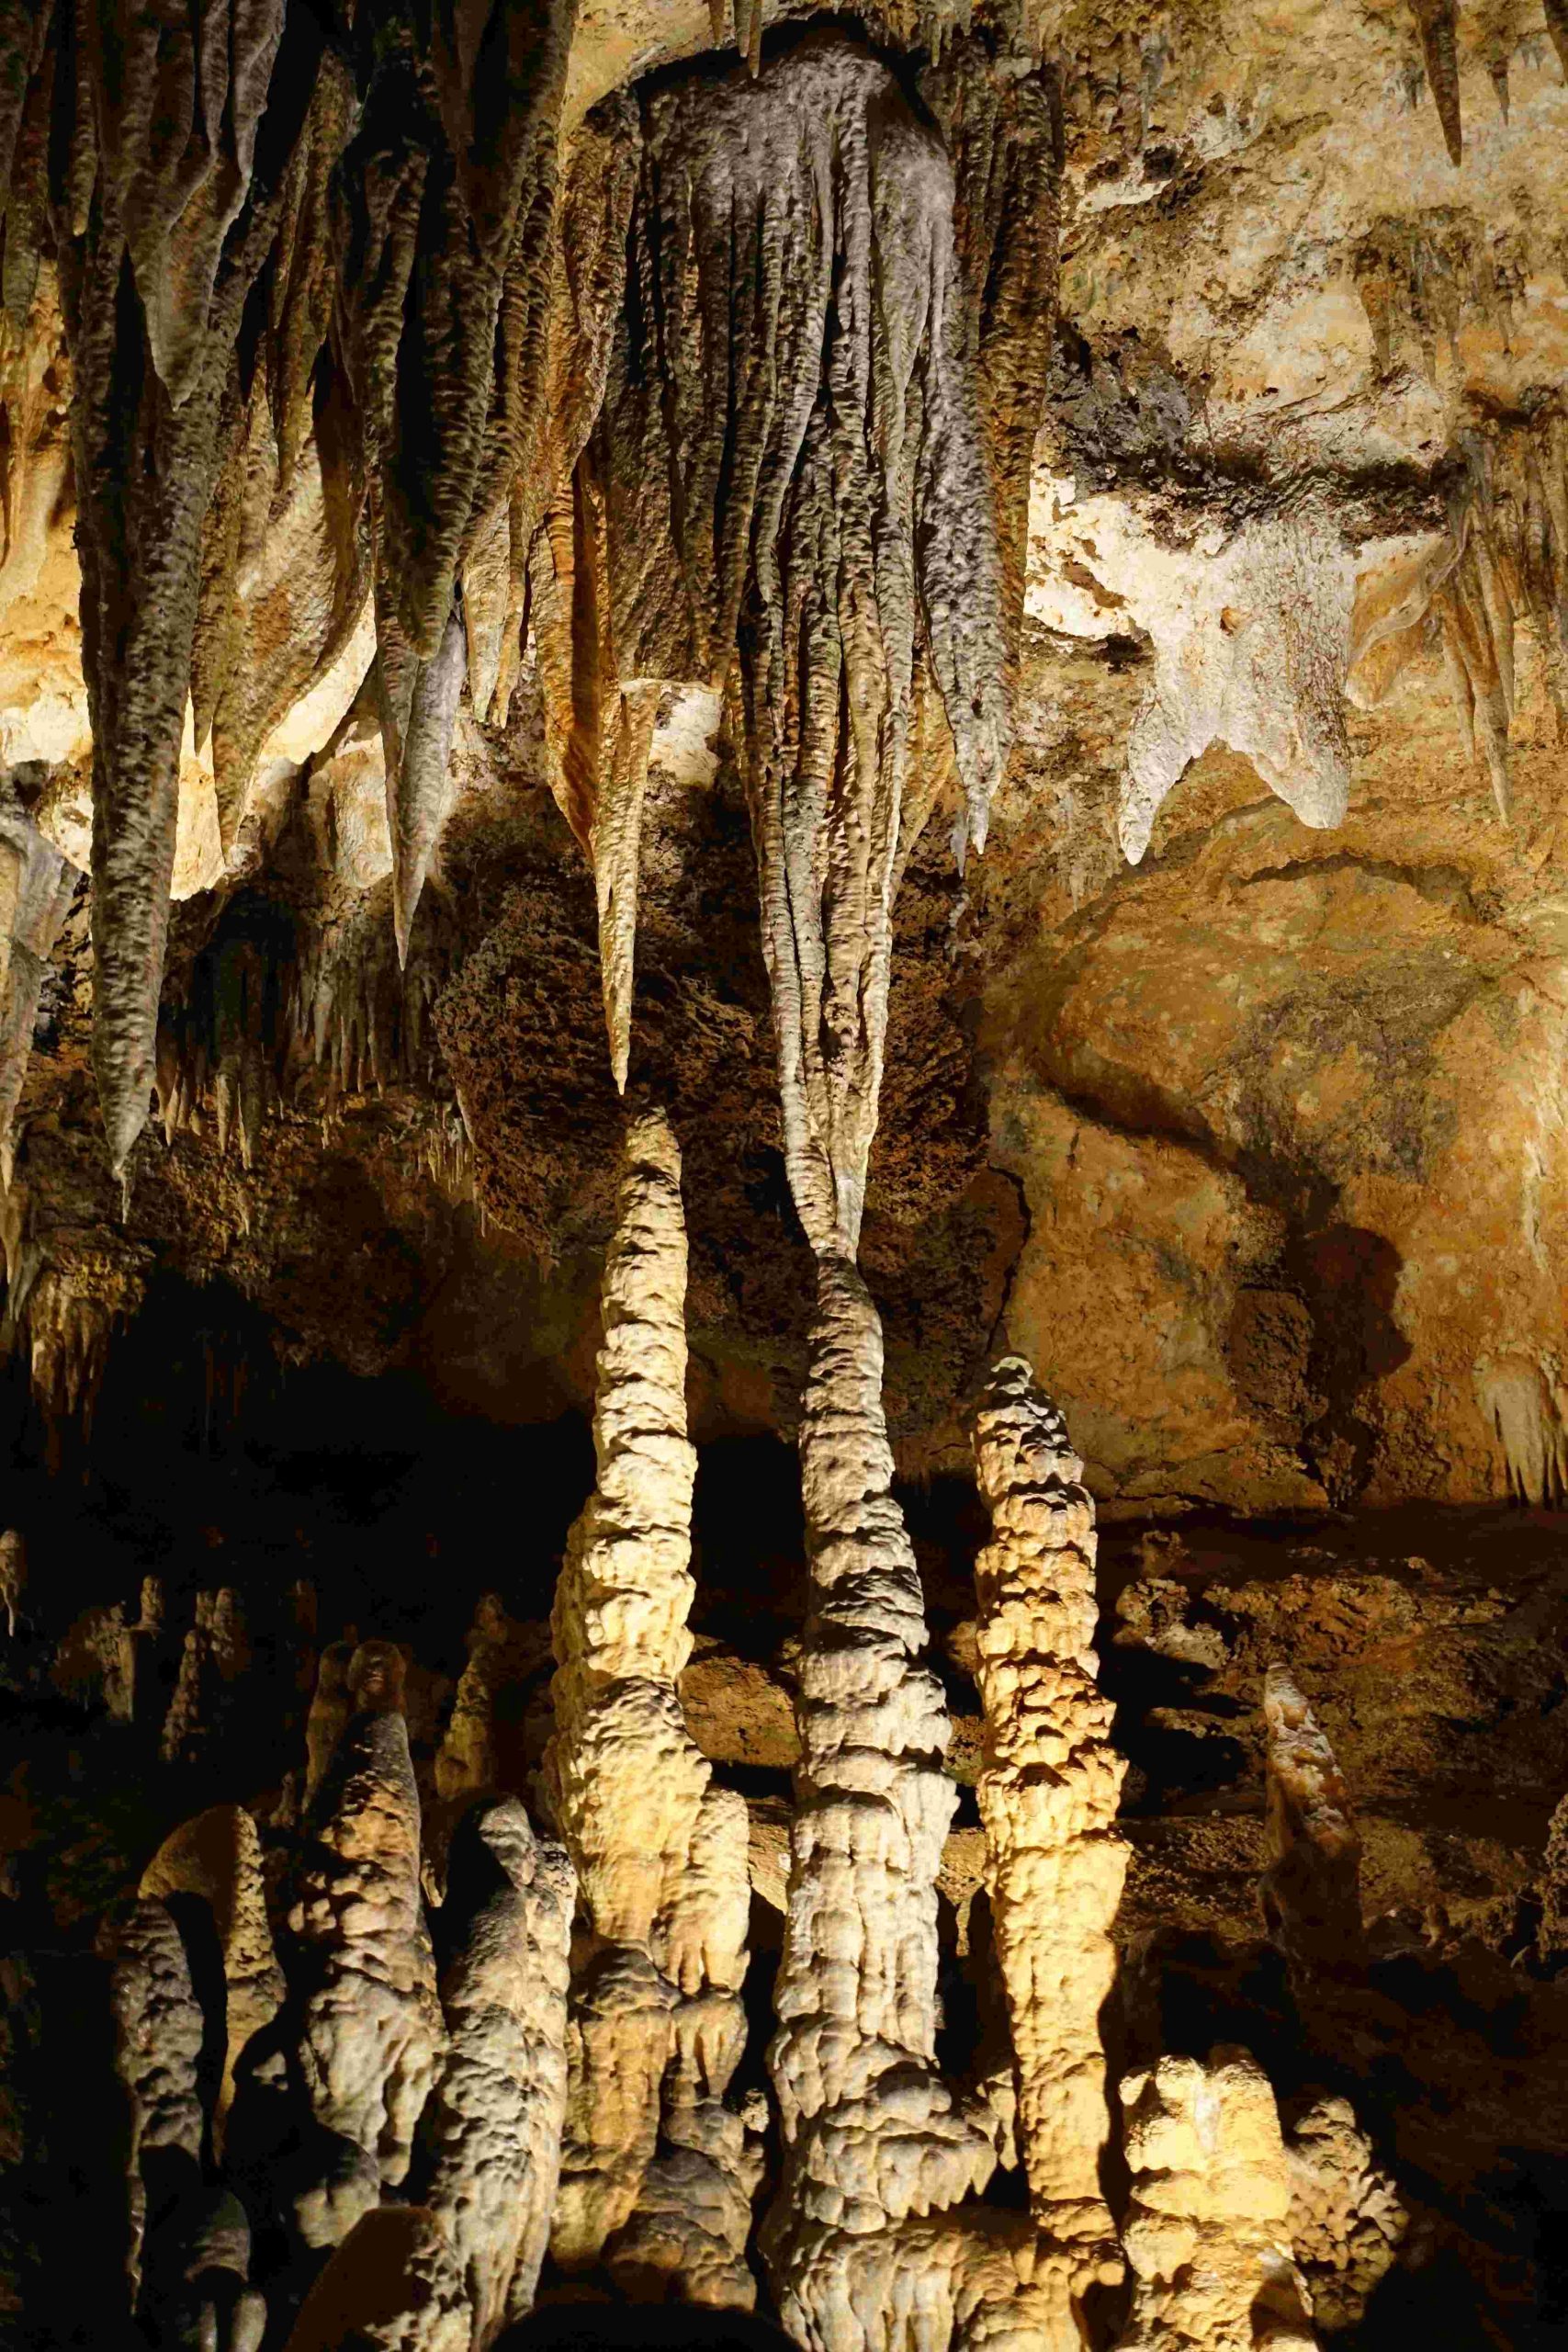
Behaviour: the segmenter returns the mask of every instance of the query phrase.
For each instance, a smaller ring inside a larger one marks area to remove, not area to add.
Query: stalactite
[[[245,305],[275,243],[288,167],[315,83],[321,40],[307,11],[285,11],[276,0],[214,0],[174,32],[155,8],[133,12],[112,30],[95,8],[81,16],[83,87],[69,165],[54,193],[55,227],[74,381],[73,418],[82,581],[83,652],[94,734],[93,923],[96,976],[94,1056],[111,1164],[122,1171],[147,1116],[175,849],[179,769],[200,583],[202,532],[226,451],[227,398]],[[78,217],[80,189],[96,169],[92,206]]]
[[[1292,2258],[1289,2231],[1291,2184],[1273,2091],[1265,2075],[1246,2051],[1220,2048],[1208,2059],[1164,2057],[1152,2072],[1123,2078],[1120,2091],[1126,2111],[1125,2148],[1131,2174],[1131,2210],[1122,2235],[1134,2278],[1133,2307],[1118,2352],[1314,2352],[1306,2290]]]
[[[981,1492],[992,1516],[992,1539],[976,1562],[978,1673],[987,1732],[976,1792],[985,1830],[995,1939],[1008,1994],[1018,2083],[1018,2130],[1035,2223],[1061,2259],[1064,2293],[1053,2345],[1075,2352],[1080,2331],[1066,2298],[1122,2272],[1098,2175],[1110,2130],[1099,2015],[1114,1982],[1116,1961],[1111,1937],[1127,1866],[1127,1849],[1115,1826],[1125,1765],[1111,1743],[1112,1707],[1097,1688],[1094,1511],[1062,1417],[1034,1385],[1030,1365],[1011,1357],[995,1366],[976,1419],[973,1440]]]
[[[883,1413],[881,1328],[863,1281],[846,1260],[822,1260],[800,1442],[811,1592],[797,1681],[800,1747],[784,1943],[775,1999],[779,2026],[769,2055],[785,2142],[783,2183],[761,2239],[782,2317],[799,2343],[828,2352],[998,2341],[1053,2342],[1050,2279],[1034,2284],[1040,2246],[1025,2216],[951,2210],[987,2181],[997,2161],[994,2131],[959,2109],[937,2068],[937,1874],[957,1792],[940,1768],[951,1730],[940,1683],[919,1659],[927,1631],[913,1550],[890,1489],[893,1465]]]
[[[742,1802],[711,1786],[711,1767],[689,1737],[676,1687],[691,1652],[690,1508],[695,1457],[686,1435],[684,1310],[687,1257],[677,1144],[661,1112],[629,1118],[616,1227],[605,1266],[595,1418],[597,1490],[570,1536],[553,1608],[556,1729],[544,1766],[554,1815],[577,1868],[593,1944],[574,1991],[572,2087],[554,2254],[569,2268],[594,2262],[629,2223],[626,2267],[670,2260],[691,2295],[749,2306],[756,2291],[732,2229],[737,2200],[749,2205],[743,2134],[722,2104],[745,2038],[740,2000],[749,1900]],[[649,2182],[662,2125],[669,2154]],[[653,2218],[636,2221],[646,2185]],[[720,2245],[713,2248],[707,2215],[717,2220]]]
[[[49,961],[80,877],[19,810],[0,809],[0,1171],[9,1184],[13,1163],[12,1129],[28,1064],[41,989]]]
[[[564,1850],[536,1837],[520,1801],[508,1797],[471,1813],[458,1834],[448,1901],[468,1915],[463,1941],[442,1979],[441,1995],[449,2040],[446,2064],[423,2129],[434,2153],[426,2202],[449,2235],[471,2304],[472,2352],[483,2352],[502,2326],[529,2311],[548,2242],[559,2177],[567,2086],[567,1990],[575,1879]]]
[[[299,1979],[298,2064],[315,2123],[323,2139],[321,2162],[293,2198],[295,2225],[305,2245],[318,2250],[338,2244],[355,2220],[407,2176],[417,2120],[437,2075],[444,2041],[434,1956],[420,1890],[420,1807],[402,1708],[403,1660],[389,1644],[373,1641],[357,1648],[347,1670],[347,1688],[355,1705],[316,1800],[322,1817],[300,1867],[289,1921]]]
[[[1000,561],[966,334],[969,313],[954,238],[953,175],[937,136],[916,118],[887,69],[840,34],[812,35],[761,69],[666,83],[643,96],[641,180],[632,222],[627,292],[600,424],[611,636],[621,679],[725,680],[738,653],[738,732],[756,838],[792,1187],[815,1246],[852,1251],[860,1224],[886,1030],[892,887],[908,763],[916,647],[923,644],[952,728],[964,800],[957,832],[979,844],[1010,737]],[[733,237],[736,218],[756,222],[756,236]]]
[[[457,700],[468,660],[461,590],[463,565],[509,511],[513,481],[533,451],[546,385],[559,119],[575,0],[538,0],[527,8],[493,8],[483,21],[423,20],[415,9],[390,8],[378,20],[361,121],[340,175],[344,346],[368,463],[389,816],[394,855],[393,912],[400,957],[406,958],[415,911],[448,806],[447,764]]]
[[[1263,1701],[1268,1739],[1268,1862],[1262,1886],[1263,1909],[1269,1934],[1295,1972],[1304,1978],[1352,1973],[1365,1962],[1365,1946],[1359,1889],[1360,1846],[1345,1784],[1327,1740],[1287,1667],[1276,1663],[1269,1668]]]
[[[1463,157],[1457,41],[1458,0],[1409,0],[1420,39],[1427,74],[1451,164],[1458,169]]]

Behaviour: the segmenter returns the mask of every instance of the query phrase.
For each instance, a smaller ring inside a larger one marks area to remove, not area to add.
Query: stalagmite
[[[141,1875],[139,1891],[144,1899],[193,1894],[209,1905],[222,1954],[226,1988],[226,2045],[223,2070],[213,2108],[214,2132],[219,2135],[232,2099],[235,2064],[251,2039],[272,2022],[282,2005],[285,1988],[265,1906],[259,1838],[252,1815],[241,1805],[220,1805],[198,1815],[170,1835]]]
[[[346,1679],[355,1706],[318,1797],[323,1816],[300,1867],[289,1924],[296,1945],[289,1978],[299,1983],[298,2064],[315,2123],[325,2135],[322,2168],[300,2186],[294,2201],[296,2225],[306,2246],[322,2248],[338,2243],[357,2217],[407,2175],[416,2123],[438,2073],[444,2041],[433,1950],[420,1894],[420,1806],[402,1708],[403,1661],[390,1643],[368,1642],[355,1653]]]
[[[893,1465],[883,1413],[881,1327],[860,1275],[844,1259],[822,1260],[800,1443],[811,1593],[799,1670],[797,1720],[801,1742],[784,1942],[775,1997],[779,2026],[769,2055],[785,2142],[783,2183],[761,2238],[782,2317],[798,2342],[826,2352],[997,2341],[1050,2342],[1051,2283],[1034,2287],[1037,2242],[1024,2216],[945,2211],[985,2185],[997,2163],[994,2132],[960,2110],[937,2068],[937,1873],[957,1791],[941,1770],[950,1730],[942,1686],[919,1658],[926,1639],[923,1601],[911,1544],[890,1489]]]
[[[600,421],[611,639],[622,679],[733,677],[739,739],[756,842],[792,1188],[816,1248],[854,1250],[876,1109],[886,1015],[892,889],[907,771],[917,640],[925,647],[953,733],[964,800],[957,836],[980,843],[1011,734],[995,513],[965,339],[968,314],[954,237],[953,174],[937,135],[916,118],[888,69],[840,33],[814,34],[750,74],[672,80],[643,95],[641,184],[632,222],[627,296]]]
[[[974,1445],[980,1488],[992,1518],[992,1539],[976,1561],[978,1680],[987,1720],[978,1790],[997,1950],[1007,1989],[1018,2086],[1018,2128],[1034,2219],[1043,2237],[1060,2252],[1069,2290],[1121,2273],[1098,2171],[1110,2130],[1099,2015],[1114,1982],[1116,1960],[1111,1936],[1129,1859],[1115,1826],[1125,1765],[1111,1745],[1111,1705],[1097,1688],[1094,1511],[1062,1417],[1034,1385],[1031,1366],[1010,1357],[995,1366],[975,1420]],[[1079,2332],[1064,2304],[1059,2345],[1072,2352]]]
[[[471,2301],[473,2352],[482,2352],[502,2325],[529,2311],[546,2252],[558,2184],[567,2086],[567,1988],[575,1879],[563,1849],[536,1837],[520,1801],[509,1797],[469,1815],[458,1836],[447,1902],[469,1910],[467,1933],[440,1985],[449,2040],[446,2064],[423,2129],[435,2154],[426,2201],[453,2245]]]
[[[743,1802],[711,1786],[711,1767],[687,1734],[676,1685],[691,1653],[690,1510],[695,1455],[686,1437],[684,1311],[687,1260],[678,1150],[666,1117],[655,1110],[629,1117],[616,1227],[605,1264],[595,1419],[597,1490],[572,1530],[554,1602],[556,1730],[544,1766],[554,1815],[575,1864],[594,1941],[574,1991],[572,2089],[553,2252],[566,2267],[592,2263],[635,2214],[659,2141],[666,2072],[665,2139],[688,2160],[661,2165],[651,2192],[658,2206],[684,2206],[680,2229],[662,2231],[663,2249],[709,2300],[750,2303],[755,2290],[742,2256],[729,2258],[734,2207],[726,2175],[745,2178],[743,2138],[721,2106],[745,2037],[740,2000],[749,1900]],[[640,2230],[626,2257],[632,2268],[649,2257],[652,2239]],[[705,2211],[719,2220],[723,2252],[709,2254]]]
[[[197,2075],[204,2037],[204,2017],[192,1987],[188,1961],[175,1921],[164,1903],[145,1898],[137,1902],[113,1933],[111,1946],[111,1999],[117,2031],[116,2064],[129,2101],[128,2181],[130,2231],[127,2265],[133,2307],[141,2295],[146,2236],[166,2208],[200,2184],[206,2132]]]
[[[165,1763],[193,1761],[212,1740],[220,1686],[231,1683],[250,1662],[250,1649],[237,1593],[226,1587],[216,1592],[200,1592],[196,1596],[195,1622],[185,1635],[177,1679],[161,1735],[160,1750]]]
[[[1268,1737],[1268,1849],[1270,1860],[1262,1883],[1262,1903],[1269,1935],[1302,1978],[1352,1973],[1365,1962],[1365,1944],[1359,1890],[1360,1845],[1344,1781],[1330,1747],[1288,1668],[1277,1663],[1269,1667],[1263,1701]]]
[[[1333,2096],[1321,2098],[1296,2122],[1286,2141],[1291,2188],[1290,2227],[1294,2256],[1309,2285],[1314,2324],[1325,2334],[1359,2325],[1371,2295],[1394,2263],[1409,2226],[1409,2217],[1392,2176],[1377,2165],[1372,2145],[1346,2098]]]
[[[6,1530],[0,1537],[0,1607],[5,1610],[7,1634],[14,1639],[17,1633],[17,1611],[28,1579],[27,1548],[24,1537],[17,1530]]]
[[[1131,2211],[1122,2236],[1135,2280],[1132,2310],[1117,2352],[1313,2352],[1310,2305],[1290,2249],[1291,2182],[1272,2087],[1256,2062],[1243,2050],[1220,2048],[1208,2059],[1164,2057],[1151,2072],[1123,2078],[1120,2092],[1126,2111],[1125,2149],[1131,2174]]]

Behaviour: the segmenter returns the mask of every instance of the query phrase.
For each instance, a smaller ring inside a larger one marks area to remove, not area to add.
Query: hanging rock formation
[[[1067,2291],[1122,2272],[1099,2176],[1110,2128],[1099,2017],[1116,1976],[1111,1934],[1128,1858],[1115,1826],[1125,1766],[1111,1743],[1112,1708],[1097,1688],[1094,1511],[1062,1418],[1036,1388],[1027,1363],[1008,1357],[995,1366],[973,1425],[980,1490],[992,1516],[992,1540],[976,1561],[977,1676],[986,1713],[986,1738],[978,1781],[996,1945],[1007,1990],[1018,2086],[1018,2130],[1035,2223],[1061,2257]],[[1071,2352],[1077,2332],[1065,2303],[1054,2340]]]
[[[635,2267],[656,2260],[655,2237],[703,2300],[750,2305],[755,2292],[732,2216],[750,2203],[741,2131],[721,2104],[745,2040],[739,1992],[745,1974],[749,1893],[744,1803],[719,1788],[683,1724],[676,1682],[691,1654],[690,1508],[696,1456],[686,1437],[684,1312],[687,1259],[678,1149],[665,1114],[654,1110],[628,1118],[617,1223],[604,1268],[595,1419],[597,1491],[571,1531],[553,1609],[556,1729],[544,1768],[555,1818],[576,1866],[593,1944],[574,1989],[572,2086],[554,2254],[567,2267],[592,2264],[635,2215],[661,2129],[672,2152],[652,2190],[658,2209],[676,2208],[681,2222],[637,2229],[626,2260]],[[720,2251],[708,2251],[705,2212],[718,2223]]]
[[[1275,1663],[1268,1671],[1263,1702],[1268,1736],[1268,1843],[1269,1863],[1261,1886],[1269,1933],[1302,1978],[1353,1973],[1365,1962],[1365,1947],[1359,1889],[1360,1842],[1333,1751],[1288,1668]]]
[[[1122,2237],[1134,2278],[1133,2308],[1118,2352],[1177,2352],[1188,2346],[1213,2352],[1313,2352],[1310,2305],[1290,2249],[1291,2182],[1272,2087],[1247,2052],[1219,2048],[1206,2064],[1194,2058],[1164,2058],[1151,2073],[1124,2077],[1120,2089],[1126,2115],[1126,2154],[1132,2176],[1132,2206]]]
[[[956,837],[980,844],[1010,739],[1002,595],[994,505],[977,408],[948,157],[881,62],[838,33],[809,36],[761,68],[674,81],[643,97],[641,183],[632,218],[627,294],[600,424],[613,656],[622,680],[733,677],[739,742],[758,854],[765,956],[773,981],[789,1179],[813,1246],[852,1253],[858,1238],[886,1028],[892,894],[908,768],[917,647],[929,662],[951,727],[963,797]],[[622,781],[634,795],[647,765],[627,755]],[[605,946],[625,964],[630,933],[614,927]],[[636,831],[629,813],[601,812],[601,826]],[[619,1003],[628,983],[619,964],[606,993]],[[732,237],[734,219],[755,221],[755,242]]]
[[[536,456],[547,379],[547,310],[553,274],[558,135],[574,0],[538,0],[538,5],[426,24],[414,9],[390,8],[377,22],[360,122],[337,183],[345,266],[344,332],[348,374],[363,433],[374,545],[378,675],[394,871],[393,907],[400,958],[406,961],[414,913],[449,805],[448,762],[457,700],[470,662],[466,604],[490,586],[506,610],[527,548],[512,545],[507,562],[465,578],[465,560],[506,519],[516,477]],[[476,637],[489,626],[482,610],[473,616]]]

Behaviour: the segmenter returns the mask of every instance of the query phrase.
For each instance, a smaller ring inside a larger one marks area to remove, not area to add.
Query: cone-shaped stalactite
[[[784,2178],[761,2240],[782,2316],[797,2341],[824,2352],[1041,2340],[1053,2305],[1049,2255],[1025,2216],[954,2207],[988,2180],[998,2156],[990,2119],[964,2111],[937,2068],[937,1873],[957,1793],[942,1767],[951,1730],[942,1685],[920,1659],[927,1634],[918,1567],[891,1483],[893,1465],[882,1406],[883,1342],[876,1311],[854,1267],[831,1256],[821,1261],[800,1448],[811,1588],[796,1699],[800,1746],[785,1935],[776,1997],[779,2026],[769,2055],[784,2136]]]
[[[1111,1741],[1112,1708],[1097,1686],[1094,1510],[1062,1418],[1034,1385],[1029,1364],[1012,1357],[995,1367],[974,1426],[979,1487],[992,1516],[992,1539],[976,1562],[978,1678],[987,1724],[977,1793],[987,1840],[995,1939],[1008,1996],[1019,2096],[1018,2132],[1037,2227],[1059,2255],[1063,2291],[1050,2344],[1075,2352],[1082,2333],[1069,2303],[1088,2286],[1122,2271],[1099,2176],[1110,2126],[1100,2015],[1116,1977],[1111,1931],[1127,1868],[1127,1849],[1115,1827],[1125,1766]]]
[[[930,663],[953,735],[964,804],[958,833],[980,842],[1010,735],[1002,571],[975,378],[972,314],[956,243],[953,172],[938,133],[916,113],[890,70],[844,35],[814,33],[761,67],[661,82],[643,93],[641,175],[632,216],[627,287],[593,458],[604,492],[612,660],[621,679],[727,679],[736,660],[737,731],[758,853],[765,953],[773,982],[790,1182],[814,1247],[852,1254],[858,1238],[886,1033],[893,887],[909,753],[917,652]],[[606,955],[629,962],[629,925],[606,935]]]
[[[82,578],[83,656],[94,735],[93,926],[96,965],[94,1057],[111,1162],[121,1170],[148,1116],[175,848],[179,775],[208,513],[237,419],[247,304],[275,244],[321,61],[321,37],[308,11],[285,11],[281,0],[207,0],[176,25],[159,9],[94,6],[57,19],[52,60],[57,85],[73,86],[74,118],[52,194],[55,234],[73,376],[73,430]]]
[[[617,1220],[605,1267],[595,1419],[597,1490],[571,1532],[554,1604],[556,1731],[545,1766],[557,1821],[577,1868],[593,1942],[573,1988],[570,2092],[563,2175],[552,2244],[561,2264],[671,2271],[687,2299],[749,2307],[756,2292],[745,2258],[753,2176],[741,2123],[723,2104],[745,2041],[740,2000],[750,1902],[744,1800],[711,1785],[711,1769],[688,1735],[675,1686],[691,1651],[690,1511],[695,1457],[686,1435],[684,1310],[687,1257],[677,1144],[661,1112],[629,1118]]]
[[[449,804],[448,754],[471,639],[491,626],[487,611],[467,616],[467,595],[511,606],[527,548],[509,541],[504,563],[489,542],[507,525],[516,480],[539,461],[555,254],[558,134],[576,0],[536,0],[428,17],[404,0],[381,0],[360,22],[369,62],[360,126],[336,181],[344,267],[342,338],[368,472],[389,819],[394,854],[394,917],[401,956]],[[465,562],[482,545],[485,559],[465,582]]]

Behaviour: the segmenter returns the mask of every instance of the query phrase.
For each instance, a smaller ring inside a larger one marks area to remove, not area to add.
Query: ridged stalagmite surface
[[[1027,1362],[1008,1357],[994,1368],[973,1428],[980,1490],[992,1516],[992,1540],[976,1560],[978,1679],[987,1724],[977,1793],[986,1836],[995,1939],[1007,1990],[1018,2084],[1020,2140],[1036,2225],[1063,2256],[1065,2284],[1079,2290],[1099,2274],[1120,2275],[1112,2225],[1100,2185],[1100,2164],[1110,2132],[1100,2013],[1115,1980],[1116,1956],[1110,1938],[1126,1873],[1127,1849],[1115,1826],[1125,1765],[1111,1745],[1112,1707],[1097,1687],[1094,1509],[1062,1417],[1036,1387]],[[1079,2333],[1064,2301],[1059,2344],[1072,2352]]]
[[[1245,2051],[1220,2048],[1208,2060],[1167,2057],[1151,2073],[1126,2077],[1120,2087],[1126,2112],[1125,2150],[1132,2175],[1132,2206],[1122,2236],[1135,2281],[1132,2312],[1118,2352],[1307,2352],[1314,2346],[1304,2287],[1292,2259],[1290,2237],[1291,2181],[1273,2092],[1266,2075]]]
[[[558,2183],[567,2085],[567,1989],[575,1878],[562,1849],[536,1836],[521,1802],[507,1797],[467,1815],[455,1845],[447,1903],[469,1913],[461,1943],[440,1984],[449,2041],[445,2068],[423,2128],[435,2154],[426,2202],[447,2234],[459,2265],[471,2307],[472,2346],[481,2352],[504,2324],[529,2311],[546,2251]]]
[[[779,2025],[769,2056],[784,2133],[784,2181],[761,2239],[781,2313],[797,2341],[828,2352],[1038,2338],[1046,2308],[1033,2290],[1034,2236],[1021,2217],[945,2211],[985,2185],[997,2163],[992,2134],[960,2110],[937,2068],[937,1872],[957,1792],[941,1769],[951,1732],[942,1686],[919,1660],[927,1634],[918,1568],[897,1501],[882,1402],[883,1340],[875,1309],[855,1268],[832,1256],[821,1261],[800,1448],[812,1592],[799,1669],[797,1720],[802,1749],[792,1836],[786,1930],[775,1996]]]
[[[376,1641],[360,1646],[348,1670],[348,1689],[355,1703],[319,1794],[321,1819],[301,1865],[290,1920],[301,1991],[298,2065],[316,2124],[336,2146],[329,2168],[302,2186],[295,2201],[296,2225],[307,2246],[334,2245],[384,2187],[397,2187],[407,2175],[416,2123],[436,2077],[445,2040],[431,1940],[420,1894],[420,1807],[401,1702],[403,1663],[392,1645]]]
[[[644,96],[642,178],[633,216],[626,301],[601,420],[615,655],[622,678],[726,678],[738,652],[739,733],[759,860],[765,952],[773,982],[790,1181],[813,1246],[852,1253],[858,1238],[886,1035],[892,891],[908,765],[917,641],[926,650],[953,731],[964,804],[959,832],[981,841],[1010,735],[994,505],[965,339],[967,311],[954,239],[953,173],[939,138],[916,117],[888,68],[846,37],[814,35],[750,74],[682,78]]]
[[[1268,1743],[1267,1837],[1269,1863],[1262,1883],[1263,1909],[1270,1936],[1296,1972],[1305,1976],[1354,1971],[1366,1958],[1359,1886],[1360,1841],[1333,1750],[1288,1668],[1277,1663],[1268,1668],[1264,1697]]]
[[[686,1436],[684,1311],[687,1256],[677,1144],[663,1113],[629,1117],[616,1227],[605,1264],[595,1416],[597,1490],[572,1530],[554,1603],[556,1732],[545,1763],[555,1815],[578,1871],[594,1943],[574,1993],[572,2089],[554,2253],[568,2267],[593,2262],[632,2218],[659,2140],[664,2084],[664,2137],[683,2161],[661,2166],[652,2193],[679,2221],[638,2233],[626,2258],[634,2268],[663,2260],[706,2281],[705,2301],[750,2304],[755,2290],[744,2262],[744,2229],[731,2259],[735,2181],[744,2172],[741,2137],[721,2105],[745,2036],[738,1993],[744,1976],[748,1894],[743,1803],[710,1786],[711,1769],[688,1735],[675,1686],[691,1652],[690,1510],[695,1456]],[[721,2252],[711,2253],[705,2211],[720,2222]]]

